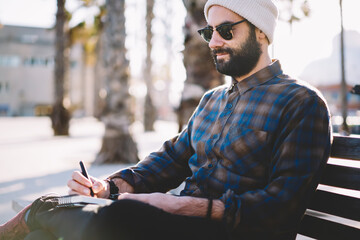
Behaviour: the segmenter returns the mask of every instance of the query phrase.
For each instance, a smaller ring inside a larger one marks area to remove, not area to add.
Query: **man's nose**
[[[217,31],[214,31],[212,35],[212,37],[209,43],[208,44],[209,48],[213,49],[216,48],[222,47],[224,44],[224,40]]]

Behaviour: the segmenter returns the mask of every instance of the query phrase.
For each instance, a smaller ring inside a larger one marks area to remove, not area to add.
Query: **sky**
[[[57,5],[56,4],[56,0],[0,0],[0,23],[4,24],[15,25],[29,26],[40,27],[52,27],[55,22],[55,17]],[[75,9],[78,4],[76,0],[67,0],[66,5],[67,9]]]
[[[309,4],[311,11],[310,16],[298,22],[294,23],[291,30],[287,23],[279,21],[275,36],[275,43],[271,48],[271,52],[273,57],[280,59],[283,67],[290,75],[299,76],[305,67],[314,60],[324,58],[330,55],[333,49],[332,43],[333,39],[340,31],[340,23],[339,0],[309,0]],[[56,7],[56,0],[0,0],[0,23],[4,24],[46,27],[50,27],[54,26]],[[360,16],[358,12],[360,8],[360,0],[343,0],[344,24],[345,30],[354,30],[360,32]],[[136,9],[134,14],[128,14],[132,23],[136,29],[142,29],[144,24],[138,14],[144,14],[144,6],[145,0],[128,0],[128,2],[134,5]],[[175,17],[170,18],[177,23],[177,28],[181,33],[181,29],[184,19],[185,13],[181,6],[181,0],[171,0],[172,3],[177,4],[177,10],[173,13]],[[80,11],[74,16],[74,20],[69,24],[74,24],[87,16],[91,16],[97,9],[93,9],[87,12]],[[144,50],[144,45],[137,41],[132,41],[128,48]],[[72,12],[77,6],[77,0],[67,0],[67,8]],[[176,51],[181,52],[181,40],[182,34],[178,34],[180,38],[175,41],[175,45],[172,46]],[[136,37],[144,38],[144,33],[134,33]],[[135,54],[134,50],[128,49]]]
[[[339,0],[309,0],[311,11],[310,16],[297,23],[294,23],[291,32],[289,25],[280,21],[278,25],[274,47],[274,53],[277,58],[281,59],[283,67],[289,71],[291,75],[299,76],[306,66],[313,61],[330,56],[333,50],[333,38],[340,33],[340,17]],[[360,8],[360,0],[343,0],[344,30],[354,30],[360,33],[360,16],[358,12]]]

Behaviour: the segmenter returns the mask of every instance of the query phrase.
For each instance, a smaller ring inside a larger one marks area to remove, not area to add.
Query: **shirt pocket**
[[[222,143],[221,142],[220,150],[222,158],[221,163],[223,166],[232,172],[240,175],[263,178],[267,171],[270,160],[269,145],[268,141],[269,137],[269,133],[265,131],[243,127],[238,125],[231,126]]]

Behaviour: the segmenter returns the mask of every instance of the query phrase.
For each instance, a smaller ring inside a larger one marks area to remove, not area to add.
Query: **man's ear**
[[[257,28],[257,36],[259,40],[267,38],[264,32],[261,30]]]
[[[264,40],[268,42],[269,44],[269,41],[266,35],[263,31],[258,28],[256,28],[256,35],[259,42],[264,41]]]

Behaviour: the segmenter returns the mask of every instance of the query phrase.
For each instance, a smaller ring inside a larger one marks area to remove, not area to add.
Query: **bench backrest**
[[[317,239],[360,239],[360,147],[360,138],[335,136],[331,151],[331,155],[322,178],[319,186],[300,225],[299,233],[306,236]]]

